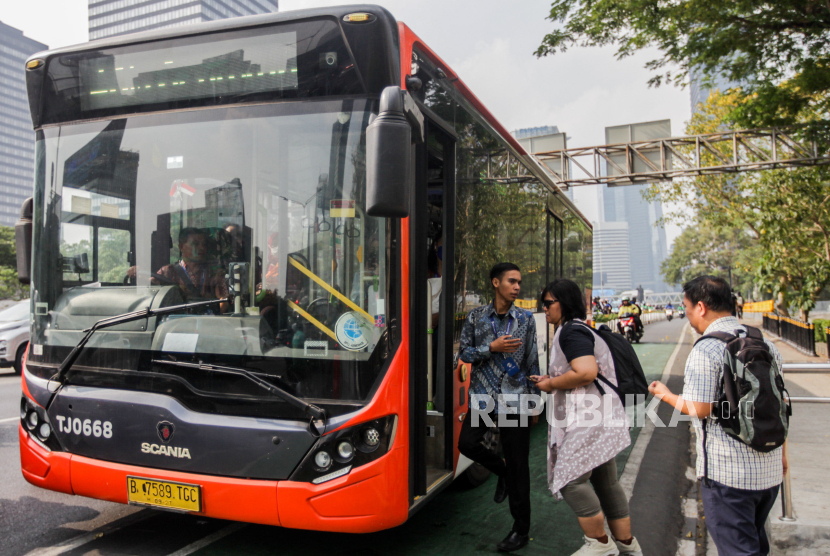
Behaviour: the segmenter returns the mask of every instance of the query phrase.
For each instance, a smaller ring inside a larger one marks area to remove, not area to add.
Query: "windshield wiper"
[[[61,364],[57,372],[50,380],[58,382],[58,387],[63,384],[63,380],[67,372],[75,362],[92,335],[98,330],[125,323],[146,318],[173,313],[191,308],[210,305],[218,303],[229,302],[230,298],[223,299],[195,302],[155,309],[148,308],[103,319],[96,322],[91,328],[84,330],[85,334]],[[56,386],[53,392],[58,391]]]
[[[195,369],[242,376],[246,378],[258,386],[281,398],[290,404],[303,410],[311,419],[310,425],[319,437],[321,426],[324,430],[326,423],[326,413],[324,409],[296,397],[285,390],[262,378],[258,374],[243,368],[214,365],[202,363],[196,363],[167,360],[153,359],[152,363]]]

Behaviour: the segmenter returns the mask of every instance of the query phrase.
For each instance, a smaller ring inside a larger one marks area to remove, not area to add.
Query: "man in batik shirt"
[[[472,364],[470,391],[470,409],[462,425],[459,440],[459,452],[488,469],[499,477],[494,500],[499,503],[509,496],[510,509],[514,524],[510,533],[497,547],[501,551],[514,551],[526,545],[529,537],[530,515],[529,441],[530,425],[527,415],[535,406],[526,396],[538,393],[538,389],[526,378],[539,372],[535,322],[532,313],[514,306],[521,287],[521,274],[518,266],[511,263],[498,263],[490,270],[490,281],[495,291],[493,303],[471,310],[463,327],[460,342],[460,360]],[[471,416],[474,411],[497,424],[499,417],[510,422],[499,428],[504,459],[484,446],[483,439],[489,428],[481,418],[474,427]]]

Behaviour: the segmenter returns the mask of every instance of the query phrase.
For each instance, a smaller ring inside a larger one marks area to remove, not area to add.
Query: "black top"
[[[579,357],[590,355],[594,355],[595,339],[594,333],[588,329],[585,325],[578,323],[567,323],[559,338],[559,343],[564,354],[568,362]]]

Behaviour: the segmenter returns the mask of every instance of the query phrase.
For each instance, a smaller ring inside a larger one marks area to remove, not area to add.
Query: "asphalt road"
[[[0,370],[0,555],[95,554],[105,556],[127,554],[138,556],[197,554],[201,555],[262,554],[390,554],[450,554],[495,553],[495,544],[508,532],[511,522],[506,504],[496,506],[491,502],[495,479],[472,491],[451,486],[401,527],[369,535],[330,534],[233,523],[121,505],[41,490],[26,483],[19,472],[18,419],[21,380],[9,370]],[[645,554],[674,554],[684,524],[679,501],[691,484],[685,477],[688,460],[688,427],[656,430],[648,446],[635,486],[631,503],[634,532],[648,549]],[[581,534],[574,516],[563,502],[555,503],[544,487],[544,455],[540,448],[531,454],[534,519],[531,544],[518,554],[569,554],[581,546]],[[642,343],[636,347],[649,379],[660,375],[687,320],[649,324]],[[681,348],[670,385],[677,393],[682,385],[682,366],[688,347]],[[531,440],[544,446],[544,427],[536,426]],[[617,458],[620,471],[628,456],[628,451]]]

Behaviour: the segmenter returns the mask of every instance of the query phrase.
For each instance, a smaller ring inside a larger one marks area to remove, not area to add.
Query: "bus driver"
[[[181,230],[178,242],[181,258],[178,262],[167,265],[160,269],[150,282],[156,284],[165,283],[178,285],[182,289],[185,299],[190,301],[200,299],[217,299],[226,298],[230,292],[222,270],[217,271],[213,269],[207,256],[208,252],[208,238],[205,232],[197,228],[188,227]],[[220,308],[223,313],[229,308],[227,303],[221,303]]]

